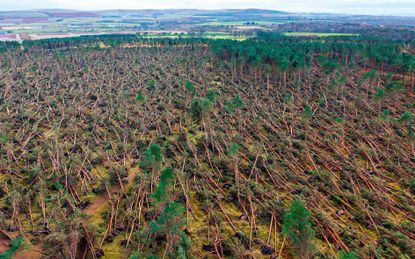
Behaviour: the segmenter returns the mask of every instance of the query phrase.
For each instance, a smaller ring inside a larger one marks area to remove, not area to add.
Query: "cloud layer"
[[[320,0],[225,0],[146,0],[122,0],[118,1],[110,0],[25,0],[12,1],[8,0],[0,0],[0,10],[44,9],[58,8],[86,10],[121,9],[153,9],[176,8],[218,9],[227,8],[253,8],[270,9],[294,12],[322,12],[383,15],[411,15],[415,16],[415,0],[338,0],[334,1]]]

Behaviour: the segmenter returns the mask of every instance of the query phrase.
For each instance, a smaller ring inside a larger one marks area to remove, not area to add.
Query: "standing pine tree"
[[[152,171],[152,172],[158,168],[159,167],[162,160],[162,156],[161,147],[157,144],[151,144],[149,147],[143,154],[142,160],[140,162],[140,167],[145,170],[148,171]]]
[[[191,104],[190,105],[190,109],[189,111],[193,118],[197,120],[201,120],[204,115],[208,114],[208,113],[212,108],[214,103],[207,98],[194,98]]]
[[[374,98],[375,100],[378,104],[378,110],[379,118],[381,115],[382,102],[385,100],[386,96],[386,91],[382,88],[377,88],[376,91]]]
[[[192,96],[193,95],[195,94],[195,90],[196,90],[194,85],[191,81],[187,80],[186,79],[185,86],[186,91],[190,92]]]
[[[152,196],[154,200],[154,206],[158,215],[155,220],[150,222],[149,229],[151,236],[156,237],[165,237],[166,241],[166,246],[163,255],[163,259],[168,253],[171,258],[185,258],[190,248],[190,241],[183,231],[183,228],[186,224],[186,219],[184,215],[185,210],[182,205],[171,200],[169,193],[173,184],[174,175],[173,170],[169,167],[161,172],[159,183],[155,191]]]
[[[154,198],[154,202],[156,209],[156,210],[160,210],[169,200],[168,192],[171,187],[173,183],[174,176],[173,171],[170,167],[167,167],[166,169],[161,172],[159,183],[157,187],[155,192],[152,195],[153,200]]]
[[[151,144],[149,147],[143,154],[140,164],[141,169],[150,174],[150,186],[152,192],[153,188],[156,177],[157,172],[160,168],[162,160],[163,160],[161,148],[158,144]]]
[[[292,253],[294,257],[299,258],[311,258],[312,254],[311,250],[312,246],[311,242],[315,231],[312,230],[310,219],[310,215],[303,202],[298,199],[294,199],[291,204],[290,210],[284,217],[282,229],[282,233],[290,240],[292,247]]]

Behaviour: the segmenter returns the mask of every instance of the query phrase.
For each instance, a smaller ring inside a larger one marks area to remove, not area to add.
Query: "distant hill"
[[[50,9],[46,10],[39,10],[17,11],[12,11],[0,12],[0,18],[56,18],[67,18],[88,17],[95,17],[99,16],[99,14],[95,12],[79,11],[75,10],[55,9]]]
[[[265,14],[285,14],[288,12],[279,11],[275,10],[261,9],[228,9],[224,11],[233,11],[237,13],[254,14],[258,15],[260,14],[264,15]]]
[[[54,18],[65,18],[88,17],[106,16],[120,14],[126,15],[127,14],[148,16],[170,14],[176,14],[181,15],[185,14],[191,16],[226,16],[233,17],[250,16],[273,15],[278,15],[285,14],[285,12],[272,10],[256,9],[232,9],[210,10],[186,9],[153,9],[131,10],[113,10],[91,11],[84,11],[60,9],[44,9],[42,10],[12,11],[0,12],[0,18],[47,18],[45,17]]]
[[[270,10],[254,9],[227,9],[223,10],[219,10],[205,11],[202,13],[197,15],[204,16],[219,16],[224,17],[222,16],[236,17],[240,17],[247,16],[251,17],[260,16],[267,15],[265,16],[287,14],[286,12]]]
[[[28,35],[33,39],[76,36],[88,34],[137,33],[162,33],[166,32],[185,33],[192,33],[205,32],[223,36],[236,34],[252,36],[258,30],[266,31],[271,30],[280,32],[343,33],[359,34],[370,31],[375,27],[383,29],[415,29],[415,17],[397,17],[319,13],[290,13],[276,10],[258,9],[224,9],[212,10],[190,9],[174,9],[106,10],[86,11],[63,9],[42,9],[38,10],[8,11],[0,12],[0,34],[7,34],[4,39],[18,39]],[[405,39],[412,35],[405,33]]]

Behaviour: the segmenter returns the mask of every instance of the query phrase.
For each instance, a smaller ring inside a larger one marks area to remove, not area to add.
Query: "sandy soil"
[[[5,239],[0,239],[0,253],[2,253],[8,250],[11,242],[9,241],[11,240]]]
[[[41,250],[41,246],[39,245],[31,245],[29,249],[20,249],[14,254],[13,259],[40,259],[42,255]]]
[[[101,208],[108,202],[109,198],[107,193],[104,193],[104,194],[94,197],[91,201],[91,203],[84,211],[85,214],[90,216],[95,215],[100,208]]]

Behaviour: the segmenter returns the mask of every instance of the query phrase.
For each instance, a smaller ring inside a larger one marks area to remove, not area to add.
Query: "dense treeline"
[[[123,34],[121,35],[105,35],[85,36],[75,37],[48,39],[39,40],[33,41],[31,40],[23,41],[23,47],[28,48],[39,48],[52,49],[68,47],[75,46],[82,46],[87,45],[98,47],[99,42],[111,43],[112,47],[122,42],[133,41],[138,37],[133,34]]]
[[[367,37],[391,41],[404,41],[406,42],[411,41],[413,42],[415,38],[415,31],[414,31],[410,21],[404,23],[408,24],[400,27],[392,24],[385,25],[385,19],[382,18],[379,22],[381,24],[362,25],[364,24],[358,22],[354,23],[345,23],[344,21],[336,22],[326,22],[322,21],[310,22],[311,21],[305,22],[285,23],[277,25],[274,30],[282,33],[287,32],[319,32],[324,33],[329,32],[344,33],[359,34]]]
[[[98,49],[103,47],[101,46],[110,47],[119,47],[123,45],[134,46],[134,44],[148,45],[153,46],[159,45],[168,46],[173,46],[179,44],[185,44],[190,46],[199,43],[208,41],[201,38],[164,38],[158,39],[148,38],[135,34],[110,34],[108,35],[84,36],[59,39],[48,39],[32,41],[23,41],[22,46],[27,49],[61,49],[77,47],[84,48],[93,48]]]
[[[21,45],[17,42],[13,41],[0,41],[0,53],[2,52],[9,51],[13,51],[19,48],[20,46]]]
[[[340,65],[350,67],[372,68],[377,69],[381,72],[390,71],[390,72],[409,73],[415,72],[415,60],[414,49],[415,45],[412,43],[389,41],[384,39],[368,38],[359,36],[355,37],[330,37],[323,40],[319,39],[309,39],[302,37],[288,37],[272,33],[259,33],[258,38],[251,40],[238,42],[224,41],[213,41],[211,44],[212,51],[218,58],[230,61],[236,65],[249,65],[260,68],[267,65],[273,66],[282,71],[292,70],[299,71],[309,68],[314,64],[318,64],[328,70],[332,70]]]

